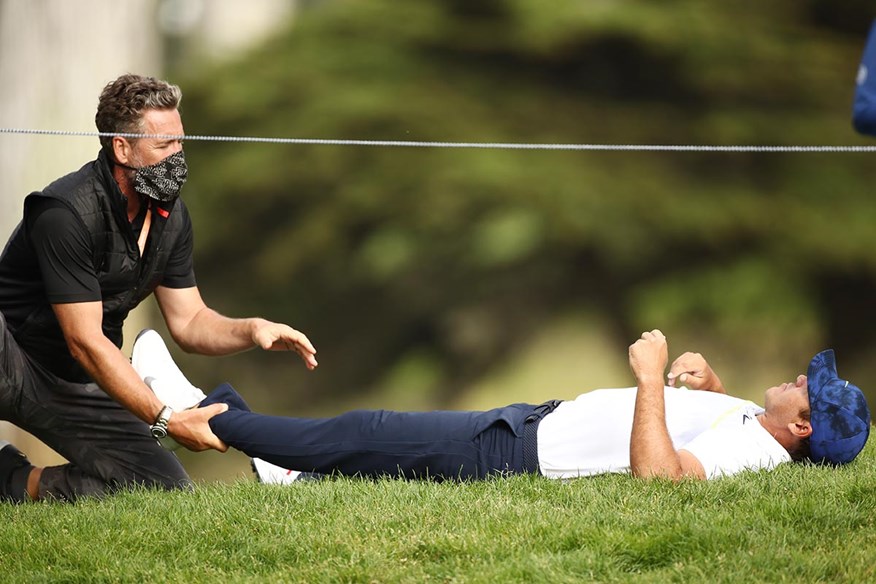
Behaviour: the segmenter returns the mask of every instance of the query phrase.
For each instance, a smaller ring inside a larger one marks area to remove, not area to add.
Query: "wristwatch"
[[[161,410],[150,428],[151,435],[161,443],[164,439],[168,437],[168,433],[167,426],[170,418],[173,413],[173,409],[165,405]]]

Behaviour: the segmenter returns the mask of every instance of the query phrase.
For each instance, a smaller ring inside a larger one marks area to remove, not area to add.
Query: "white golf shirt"
[[[755,417],[765,410],[752,402],[722,394],[666,386],[664,391],[667,428],[675,450],[686,449],[701,462],[709,479],[734,474],[746,469],[769,469],[791,460],[790,455],[762,426]],[[574,400],[564,402],[540,422],[537,432],[539,466],[543,475],[552,478],[565,479],[599,474],[628,472],[630,468],[629,451],[636,393],[636,388],[602,389],[580,395]]]

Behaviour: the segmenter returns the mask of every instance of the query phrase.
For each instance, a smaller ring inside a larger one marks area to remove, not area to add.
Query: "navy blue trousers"
[[[491,475],[537,472],[537,468],[524,468],[524,425],[540,420],[541,405],[517,404],[482,412],[458,411],[400,412],[381,410],[355,410],[335,417],[318,419],[271,416],[252,412],[238,393],[228,384],[222,384],[211,393],[201,404],[227,403],[229,410],[212,418],[209,426],[224,443],[249,455],[289,469],[327,474],[355,475],[369,477],[390,476],[414,479],[451,480],[481,479]]]

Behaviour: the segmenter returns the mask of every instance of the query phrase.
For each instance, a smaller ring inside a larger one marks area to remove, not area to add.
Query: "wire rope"
[[[631,151],[654,152],[719,152],[744,153],[748,152],[767,153],[857,153],[876,152],[876,146],[858,145],[705,145],[683,144],[595,144],[476,142],[330,139],[202,135],[174,135],[55,130],[26,129],[22,128],[0,128],[0,134],[23,134],[53,136],[93,137],[116,136],[129,138],[179,139],[190,141],[225,142],[298,145],[320,145],[374,147],[435,148],[528,150],[579,151]]]

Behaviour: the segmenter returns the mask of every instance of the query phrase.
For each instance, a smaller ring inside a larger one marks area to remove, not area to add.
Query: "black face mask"
[[[136,168],[116,162],[121,167],[135,171],[133,179],[133,187],[136,193],[147,196],[162,202],[172,201],[179,197],[180,192],[187,178],[187,166],[185,161],[184,152],[181,150],[152,165]]]

